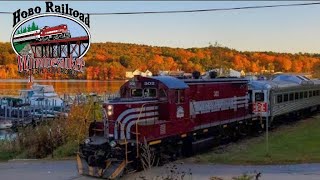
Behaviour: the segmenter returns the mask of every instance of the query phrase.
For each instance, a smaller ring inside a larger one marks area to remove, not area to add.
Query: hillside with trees
[[[192,72],[196,70],[202,72],[215,68],[231,68],[240,71],[262,74],[266,73],[279,72],[311,73],[316,77],[320,77],[320,54],[296,53],[298,54],[267,52],[243,52],[221,46],[217,44],[202,48],[190,48],[186,49],[180,48],[160,47],[144,45],[106,42],[107,43],[92,43],[88,52],[84,57],[86,64],[85,72],[77,75],[72,75],[56,73],[54,74],[46,73],[35,75],[36,79],[63,79],[67,78],[80,79],[101,80],[124,79],[126,71],[131,71],[138,69],[142,71],[149,70],[156,75],[161,70],[181,70],[187,72]],[[0,78],[25,78],[26,74],[18,73],[16,56],[11,47],[10,43],[0,43]]]

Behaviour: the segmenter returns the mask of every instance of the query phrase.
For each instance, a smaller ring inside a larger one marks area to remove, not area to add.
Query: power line
[[[88,13],[91,15],[126,15],[145,14],[160,14],[179,13],[191,13],[202,12],[221,11],[242,10],[245,9],[258,9],[267,8],[284,7],[303,6],[320,5],[320,2],[317,2],[313,3],[309,3],[291,4],[287,4],[271,5],[253,6],[236,7],[232,8],[224,8],[206,9],[187,10],[181,10],[163,11],[151,11],[133,12],[123,12],[105,13]]]
[[[93,13],[89,13],[87,14],[94,15],[129,15],[148,14],[161,14],[180,13],[191,13],[204,12],[223,11],[241,10],[248,9],[259,9],[268,8],[285,7],[304,6],[320,5],[320,2],[315,2],[313,3],[309,3],[289,4],[285,4],[271,5],[251,6],[236,7],[230,8],[223,8],[203,9],[183,10],[178,10],[158,11],[150,11],[130,12],[103,12]],[[0,11],[0,14],[12,14],[13,12],[4,11]]]

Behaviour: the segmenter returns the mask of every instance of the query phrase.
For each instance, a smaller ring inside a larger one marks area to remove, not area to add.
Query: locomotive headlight
[[[112,105],[108,105],[107,108],[107,115],[109,116],[113,115],[113,106]]]
[[[112,148],[116,146],[116,142],[115,141],[111,141],[109,144]]]
[[[108,105],[107,108],[109,110],[113,110],[113,105]]]

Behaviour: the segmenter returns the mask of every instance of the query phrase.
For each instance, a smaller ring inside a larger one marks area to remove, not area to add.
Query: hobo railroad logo
[[[30,8],[27,10],[21,10],[19,9],[13,13],[13,23],[14,29],[11,36],[11,43],[14,50],[17,55],[18,67],[18,72],[25,72],[36,73],[45,70],[63,71],[82,72],[85,64],[83,57],[89,49],[91,40],[91,36],[88,28],[90,27],[90,15],[82,13],[77,10],[70,8],[68,4],[55,5],[51,2],[45,2],[45,11],[43,14],[41,7]]]

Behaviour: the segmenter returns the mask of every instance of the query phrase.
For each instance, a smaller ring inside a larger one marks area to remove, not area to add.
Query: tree
[[[32,23],[31,30],[34,31],[34,30],[38,30],[38,29],[34,21]]]
[[[302,72],[303,66],[303,62],[296,60],[292,62],[292,68],[293,72],[297,72],[298,73]]]
[[[119,63],[120,61],[120,64],[126,68],[128,68],[130,60],[129,56],[120,56]]]

